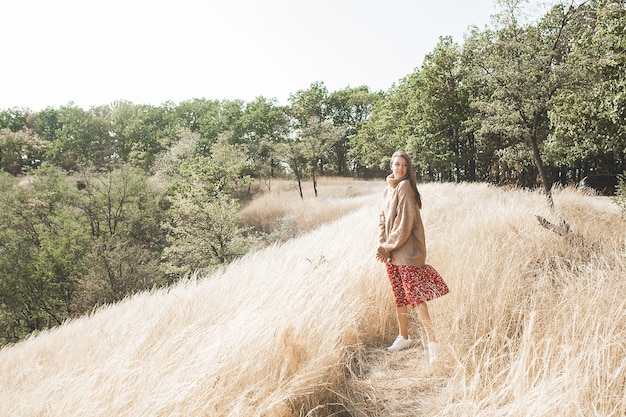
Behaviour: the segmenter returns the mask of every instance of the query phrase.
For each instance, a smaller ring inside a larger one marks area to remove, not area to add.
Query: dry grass
[[[255,183],[253,188],[261,191],[256,194],[255,198],[244,207],[241,212],[245,224],[263,233],[272,233],[283,228],[292,227],[285,234],[290,236],[309,231],[339,218],[363,205],[362,196],[366,198],[374,193],[380,192],[382,182],[330,177],[321,177],[318,181],[318,197],[315,196],[312,182],[306,181],[302,183],[303,195],[301,199],[296,181],[280,180],[274,180],[267,191],[267,184]]]
[[[421,346],[391,356],[384,349],[396,332],[391,294],[381,265],[373,259],[381,182],[365,183],[352,199],[341,193],[307,206],[293,203],[290,210],[316,210],[320,218],[336,219],[284,244],[277,244],[247,256],[211,276],[189,280],[166,290],[141,294],[0,351],[0,415],[15,416],[350,416],[622,416],[626,414],[626,223],[610,199],[581,196],[571,189],[560,190],[555,197],[558,212],[549,212],[541,194],[516,190],[503,190],[479,184],[426,184],[421,187],[425,205],[423,213],[429,248],[428,261],[440,271],[452,289],[450,294],[429,304],[443,351],[439,365],[429,369]],[[567,240],[539,226],[535,214],[554,220],[560,215],[570,223],[577,237]],[[258,201],[269,218],[289,204]],[[324,216],[326,204],[345,217]],[[414,338],[420,340],[418,321],[412,316]]]

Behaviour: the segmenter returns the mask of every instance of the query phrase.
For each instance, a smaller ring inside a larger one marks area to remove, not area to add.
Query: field
[[[392,355],[384,350],[397,335],[394,307],[383,266],[374,260],[380,195],[384,182],[324,179],[319,184],[320,196],[315,200],[307,183],[303,202],[291,183],[275,183],[270,191],[259,195],[241,212],[246,222],[270,233],[282,228],[283,239],[268,239],[268,244],[209,276],[193,276],[169,288],[142,293],[0,351],[0,416],[489,416],[625,416],[626,408],[626,221],[610,198],[584,195],[568,188],[556,191],[554,211],[539,192],[498,188],[482,184],[421,184],[429,262],[441,273],[452,292],[429,303],[441,349],[441,360],[429,367],[417,316],[411,315],[411,331],[416,347]],[[554,222],[566,219],[573,233],[563,237],[539,225],[536,214]]]

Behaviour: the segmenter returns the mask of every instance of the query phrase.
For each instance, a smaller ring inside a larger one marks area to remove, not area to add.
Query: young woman
[[[387,185],[383,193],[383,200],[379,228],[379,245],[376,256],[379,261],[384,262],[395,298],[399,331],[399,335],[388,350],[395,351],[407,348],[413,343],[408,333],[408,305],[416,308],[421,323],[426,333],[428,341],[427,345],[430,364],[437,359],[437,345],[432,323],[426,302],[448,293],[449,289],[439,273],[431,266],[425,263],[426,257],[425,235],[420,212],[422,205],[421,196],[418,190],[413,166],[407,154],[398,150],[392,156],[390,167],[393,173],[386,177]]]

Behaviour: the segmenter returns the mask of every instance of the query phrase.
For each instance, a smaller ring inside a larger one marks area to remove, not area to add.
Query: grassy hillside
[[[0,415],[15,416],[384,416],[522,416],[587,415],[618,416],[626,415],[626,224],[611,199],[583,196],[569,189],[556,193],[556,212],[550,212],[540,193],[500,189],[479,184],[428,184],[421,186],[430,263],[442,273],[452,293],[429,304],[443,351],[439,365],[429,369],[422,345],[393,355],[384,350],[396,333],[393,303],[382,265],[374,260],[381,183],[353,183],[363,188],[312,203],[300,202],[288,205],[301,221],[317,207],[319,217],[331,221],[337,212],[347,214],[283,244],[275,244],[247,256],[210,276],[193,278],[167,290],[141,294],[0,351]],[[539,226],[535,214],[554,221],[560,215],[571,224],[575,237],[564,238]],[[256,202],[268,218],[276,218],[271,202],[278,198],[269,194],[269,200]],[[412,315],[412,336],[420,342],[420,327]],[[323,207],[334,207],[326,218]]]

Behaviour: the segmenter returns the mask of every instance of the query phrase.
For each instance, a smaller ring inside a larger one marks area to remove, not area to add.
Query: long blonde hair
[[[404,158],[407,162],[407,173],[406,178],[410,181],[411,187],[415,192],[415,199],[417,204],[420,209],[422,208],[422,204],[421,195],[417,187],[417,182],[415,173],[413,165],[411,159],[404,151],[398,150],[394,152],[391,158],[390,167],[395,157],[400,157]]]

